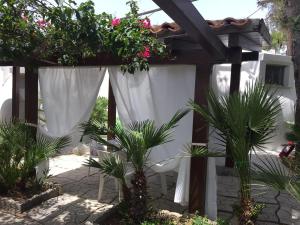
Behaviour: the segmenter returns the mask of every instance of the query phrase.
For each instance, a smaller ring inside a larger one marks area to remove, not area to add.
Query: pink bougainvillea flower
[[[141,22],[144,28],[149,29],[151,28],[151,22],[149,18],[147,18],[141,21]]]
[[[151,55],[150,48],[148,47],[144,47],[144,51],[139,53],[138,56],[143,58],[147,58],[151,57]]]
[[[114,27],[120,25],[121,21],[121,19],[119,18],[114,18],[111,23],[112,26]]]
[[[42,19],[42,20],[37,21],[38,26],[41,28],[45,28],[47,26],[47,22],[46,21]]]

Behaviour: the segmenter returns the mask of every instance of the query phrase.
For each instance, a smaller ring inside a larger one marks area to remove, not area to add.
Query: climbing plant
[[[96,14],[94,1],[88,0],[78,5],[73,0],[52,2],[47,0],[0,0],[0,60],[20,61],[25,59],[33,61],[37,60],[50,61],[62,65],[75,65],[83,59],[90,57],[94,57],[100,53],[107,53],[113,56],[120,58],[122,62],[121,69],[125,72],[133,73],[138,70],[142,71],[149,69],[149,58],[152,56],[165,56],[165,45],[153,36],[150,31],[151,23],[149,18],[140,18],[138,14],[138,6],[135,0],[126,3],[130,6],[130,10],[124,18],[113,18],[112,15],[106,13]]]

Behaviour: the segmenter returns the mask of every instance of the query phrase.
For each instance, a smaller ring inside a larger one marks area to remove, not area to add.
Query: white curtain
[[[108,69],[120,119],[125,124],[135,121],[150,119],[155,121],[156,125],[160,125],[170,120],[170,119],[178,109],[186,107],[188,100],[194,98],[195,76],[196,70],[195,66],[185,65],[168,65],[164,66],[159,66],[151,67],[149,72],[137,72],[133,75],[127,74],[123,74],[118,67],[111,67]],[[174,201],[187,206],[189,199],[190,157],[186,157],[185,149],[185,145],[190,144],[192,139],[193,114],[189,113],[186,117],[182,119],[173,134],[174,141],[156,148],[152,152],[150,156],[150,161],[159,165],[152,167],[157,172],[164,172],[174,170],[178,171],[176,190]],[[210,218],[215,218],[217,210],[216,203],[216,194],[215,189],[208,186],[207,190],[208,194],[206,212]],[[209,161],[209,168],[214,167],[214,161]],[[215,181],[215,174],[207,174],[214,177],[209,178],[211,181]],[[209,182],[209,185],[217,185],[213,182]],[[164,165],[166,159],[168,163]]]
[[[11,72],[12,68],[10,67],[0,67],[0,121],[3,120],[9,121],[11,119],[12,107],[12,74]]]
[[[46,125],[46,130],[42,128],[42,132],[46,132],[47,135],[55,137],[59,137],[69,135],[72,137],[72,143],[74,147],[79,142],[81,134],[78,128],[79,124],[89,119],[92,110],[95,104],[105,73],[106,69],[98,67],[48,67],[39,69],[39,75],[40,89],[43,101],[43,108],[45,113]]]

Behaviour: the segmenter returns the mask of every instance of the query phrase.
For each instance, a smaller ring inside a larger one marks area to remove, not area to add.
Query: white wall
[[[272,55],[261,53],[258,61],[246,62],[242,63],[242,67],[240,85],[240,90],[244,92],[246,85],[256,81],[264,82],[265,74],[265,64],[274,64],[285,65],[289,68],[286,72],[286,82],[285,86],[271,86],[272,90],[277,90],[277,95],[280,96],[281,109],[282,109],[278,116],[277,127],[274,138],[271,141],[265,148],[266,151],[276,155],[280,152],[282,148],[281,144],[286,143],[285,134],[287,132],[286,123],[287,121],[294,122],[294,106],[296,98],[295,84],[294,82],[293,65],[290,57],[278,55]],[[211,78],[211,82],[212,88],[217,95],[220,96],[228,95],[229,91],[231,74],[231,65],[229,64],[215,65],[213,71]],[[211,131],[209,145],[211,149],[221,149],[215,134]],[[224,158],[220,158],[216,160],[218,165],[224,165]]]
[[[0,120],[9,120],[11,119],[12,105],[12,68],[10,67],[0,67]]]

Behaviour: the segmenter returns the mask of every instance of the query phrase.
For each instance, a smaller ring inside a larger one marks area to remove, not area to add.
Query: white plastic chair
[[[93,140],[89,143],[90,153],[89,158],[90,160],[95,157],[98,157],[98,151],[105,151],[107,150],[106,146],[102,145],[97,143],[97,142]],[[90,176],[91,168],[89,165],[88,170],[88,176]]]
[[[171,159],[164,161],[161,163],[151,164],[151,162],[148,162],[148,164],[155,172],[159,173],[161,184],[161,193],[165,195],[167,195],[168,190],[167,187],[166,173],[165,172],[173,170],[174,164],[178,165],[179,159],[180,158],[173,158],[175,159]],[[126,156],[124,152],[114,152],[102,151],[98,151],[98,155],[100,163],[104,158],[111,156],[109,155],[113,154],[117,154],[121,159],[123,159],[125,162]],[[98,201],[100,201],[101,200],[104,187],[105,180],[107,179],[105,175],[101,172],[100,173],[99,187],[98,196]],[[118,179],[117,178],[113,178],[115,183],[116,190],[118,190],[119,194],[119,200],[120,202],[123,198],[122,187]],[[130,183],[126,181],[134,172],[133,168],[129,165],[129,162],[127,166],[128,170],[125,176],[126,182],[126,183]]]
[[[166,172],[170,171],[174,171],[179,168],[180,159],[179,154],[174,157],[175,158],[166,159],[159,163],[154,163],[150,161],[148,163],[148,167],[149,167],[157,173],[159,174],[161,183],[161,190],[162,194],[167,195],[168,189],[167,187]]]
[[[114,152],[102,151],[98,151],[99,162],[101,162],[103,159],[108,157],[112,155],[112,154],[116,154],[122,159],[124,159],[124,154],[123,156],[122,152]],[[98,191],[98,201],[100,201],[102,197],[104,186],[105,180],[107,179],[107,175],[106,177],[100,170],[99,190]],[[121,202],[123,198],[122,186],[118,179],[113,177],[115,184],[116,190],[118,190],[119,200],[119,202]],[[126,174],[125,173],[125,178],[126,180],[132,175],[134,171],[130,167],[130,165],[128,165],[128,170]]]

